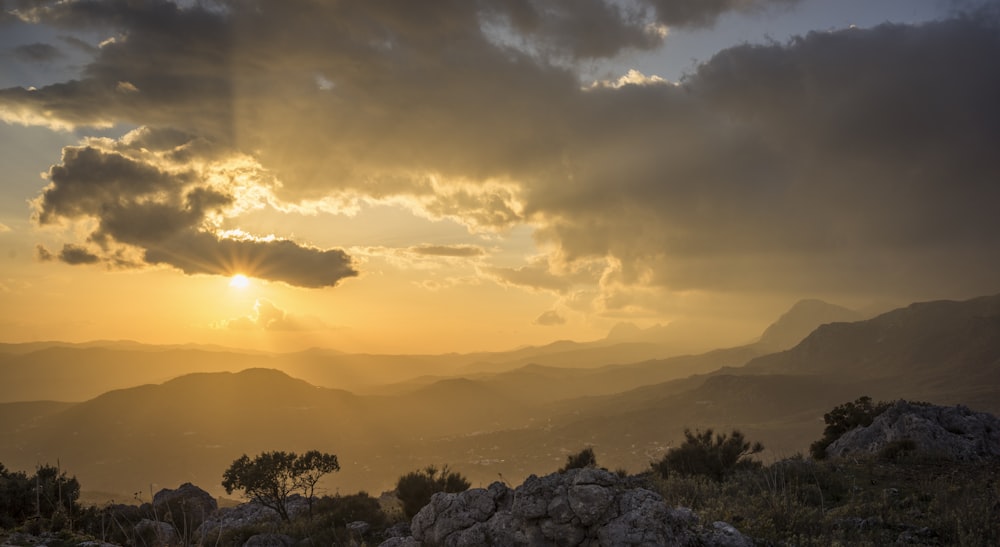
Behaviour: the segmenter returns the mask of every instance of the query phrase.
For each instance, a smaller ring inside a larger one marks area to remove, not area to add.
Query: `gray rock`
[[[712,524],[712,529],[704,536],[707,544],[723,547],[753,547],[753,542],[751,541],[732,526],[725,522],[717,521]]]
[[[249,537],[242,547],[293,547],[296,543],[293,537],[282,534],[259,534]]]
[[[670,509],[658,494],[638,486],[635,482],[598,469],[580,469],[541,477],[529,476],[522,485],[513,490],[500,483],[494,483],[487,489],[474,489],[461,493],[438,493],[411,521],[412,538],[392,537],[381,545],[388,547],[418,545],[455,547],[481,545],[514,546],[610,546],[713,545],[731,547],[744,547],[753,543],[727,523],[718,522],[709,527],[700,527],[697,517],[687,508]]]
[[[411,537],[392,537],[380,544],[380,547],[421,547],[422,543]]]
[[[204,521],[195,531],[194,537],[206,544],[214,544],[216,538],[226,530],[264,523],[276,523],[280,521],[280,517],[276,511],[256,503],[244,503],[235,507],[221,509]]]
[[[354,521],[347,524],[346,528],[349,533],[355,534],[359,536],[362,536],[368,532],[371,528],[370,524],[364,521]]]
[[[871,425],[857,428],[844,434],[827,448],[827,456],[834,457],[876,454],[893,441],[912,440],[918,451],[932,456],[965,461],[1000,457],[1000,420],[991,414],[974,412],[964,406],[944,406],[913,404],[903,401],[898,401],[875,419]]]
[[[217,501],[206,491],[190,483],[184,483],[176,489],[162,489],[153,496],[152,507],[158,519],[165,522],[173,523],[176,528],[182,532],[191,533],[203,522],[218,509]]]

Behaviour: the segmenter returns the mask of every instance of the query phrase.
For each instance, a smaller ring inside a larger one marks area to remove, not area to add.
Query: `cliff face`
[[[911,403],[899,401],[876,418],[870,426],[857,428],[845,434],[827,448],[827,456],[842,457],[861,454],[876,454],[893,442],[906,441],[911,443],[912,449],[936,457],[966,461],[1000,457],[1000,419],[990,414],[975,412],[964,406],[941,406]]]

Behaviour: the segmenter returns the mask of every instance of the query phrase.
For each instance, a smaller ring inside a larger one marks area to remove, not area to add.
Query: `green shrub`
[[[567,461],[565,465],[557,471],[560,473],[564,473],[569,470],[573,469],[592,468],[597,468],[597,463],[596,456],[592,447],[587,447],[577,453],[567,456]]]
[[[702,475],[720,481],[739,469],[749,469],[759,466],[759,463],[749,458],[765,449],[761,443],[750,443],[739,430],[735,430],[730,434],[714,434],[712,429],[693,432],[685,429],[685,441],[678,447],[670,451],[658,462],[652,463],[653,470],[664,478],[672,474],[689,475]]]
[[[450,471],[446,464],[440,471],[433,466],[428,467],[421,471],[414,471],[402,476],[398,479],[396,489],[397,495],[402,502],[404,513],[407,518],[411,518],[427,504],[434,493],[441,492],[453,493],[467,490],[471,485],[465,477],[458,473]]]
[[[826,458],[826,448],[844,434],[858,427],[871,425],[874,419],[890,407],[893,403],[885,402],[873,403],[871,397],[863,396],[852,402],[845,403],[836,407],[824,415],[825,426],[823,437],[810,445],[810,455],[817,460]]]

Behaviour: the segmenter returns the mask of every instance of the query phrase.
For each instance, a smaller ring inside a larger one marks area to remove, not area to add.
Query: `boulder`
[[[277,512],[272,509],[256,503],[245,503],[234,507],[221,509],[205,520],[195,531],[194,538],[198,539],[207,544],[213,544],[218,536],[227,530],[265,523],[278,523],[280,518]]]
[[[876,454],[895,441],[912,441],[915,450],[931,456],[960,461],[970,461],[1000,457],[1000,419],[990,414],[975,412],[964,406],[941,406],[899,401],[874,419],[871,425],[856,428],[846,433],[828,447],[826,453],[828,457],[839,457]]]
[[[184,483],[176,489],[162,489],[153,496],[152,507],[157,518],[162,521],[171,523],[183,533],[187,531],[192,532],[203,522],[218,509],[217,501],[206,491],[190,483]]]
[[[567,545],[602,546],[715,545],[734,547],[750,546],[752,542],[727,523],[718,522],[707,528],[699,525],[697,517],[688,509],[669,509],[661,496],[643,487],[634,479],[622,478],[600,469],[575,469],[542,477],[532,475],[514,490],[497,481],[485,489],[473,489],[460,493],[438,493],[411,521],[412,537],[392,537],[381,546],[394,547],[414,545],[455,547],[481,545],[518,546]]]
[[[296,543],[295,539],[287,535],[269,533],[267,534],[261,534],[253,535],[244,542],[243,547],[293,547]]]

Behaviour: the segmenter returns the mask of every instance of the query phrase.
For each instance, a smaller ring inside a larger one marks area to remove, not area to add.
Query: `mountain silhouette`
[[[1000,413],[1000,295],[959,302],[944,301],[915,304],[862,321],[825,323],[788,350],[762,355],[761,344],[627,364],[572,368],[533,364],[499,372],[469,371],[455,355],[432,367],[439,375],[415,376],[374,396],[323,387],[271,368],[252,368],[238,372],[202,372],[107,392],[79,403],[36,402],[0,403],[0,460],[10,468],[28,469],[41,462],[58,460],[90,489],[117,492],[145,491],[151,482],[166,487],[190,481],[218,494],[222,471],[238,456],[269,450],[322,450],[338,454],[343,468],[329,483],[343,491],[388,489],[400,474],[432,464],[449,463],[475,482],[490,483],[499,472],[510,481],[560,467],[567,454],[593,445],[602,465],[638,471],[682,437],[683,428],[740,429],[779,456],[802,451],[823,433],[822,415],[835,405],[865,395],[884,400],[903,398],[943,404],[964,404],[981,411]],[[382,374],[403,363],[419,364],[424,358],[409,356],[396,360],[367,356],[358,362],[383,363]],[[69,356],[99,348],[37,348],[28,353],[6,353],[8,360],[57,349]],[[175,349],[143,355],[202,355]],[[313,351],[315,369],[330,355]],[[266,363],[281,362],[273,356],[260,355]]]
[[[762,347],[771,351],[777,351],[787,349],[796,345],[819,326],[826,323],[859,321],[865,317],[859,312],[816,299],[805,299],[796,303],[774,323],[769,326],[762,334],[758,343]]]

